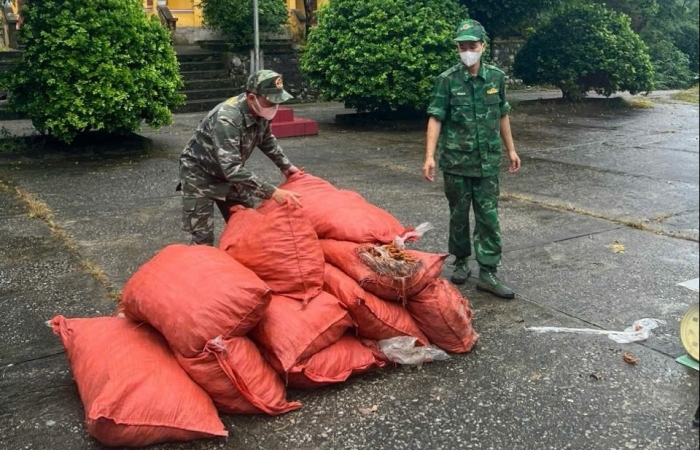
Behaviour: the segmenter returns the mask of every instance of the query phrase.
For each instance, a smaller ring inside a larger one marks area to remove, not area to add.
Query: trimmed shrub
[[[325,99],[341,101],[347,107],[362,111],[388,112],[394,110],[421,110],[427,106],[436,76],[459,61],[454,38],[455,31],[460,21],[467,18],[467,11],[454,0],[369,0],[362,2],[351,0],[333,0],[318,13],[318,26],[311,31],[301,61],[301,68],[310,83]]]
[[[632,31],[629,17],[595,5],[585,5],[571,8],[555,16],[529,38],[515,59],[514,74],[528,84],[551,84],[561,89],[565,99],[582,100],[590,89],[607,97],[618,91],[628,91],[633,94],[652,91],[654,72],[646,46],[638,35]]]
[[[234,45],[251,45],[254,41],[253,4],[252,0],[202,0],[200,5],[205,26],[211,28],[220,30],[230,41]],[[288,20],[288,12],[285,0],[259,0],[258,5],[259,27],[261,33],[277,33]]]
[[[117,133],[140,130],[143,121],[154,128],[172,123],[171,109],[182,104],[185,97],[177,92],[183,86],[175,53],[171,45],[169,33],[156,18],[147,18],[140,0],[74,0],[70,2],[45,0],[28,2],[23,8],[24,22],[21,34],[26,50],[21,61],[8,74],[3,83],[8,91],[12,92],[11,106],[15,111],[27,115],[40,133],[46,133],[68,144],[79,134],[91,130],[101,130]]]

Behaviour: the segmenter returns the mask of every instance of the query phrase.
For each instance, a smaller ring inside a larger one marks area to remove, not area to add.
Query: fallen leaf
[[[364,415],[369,415],[379,410],[377,405],[374,405],[370,408],[359,408],[359,412],[363,414]]]
[[[639,361],[639,359],[634,357],[630,354],[629,353],[625,353],[623,356],[623,360],[629,364],[632,365],[636,365]]]
[[[626,248],[625,247],[625,246],[617,241],[614,241],[614,242],[610,247],[613,249],[614,253],[618,254],[625,253]]]

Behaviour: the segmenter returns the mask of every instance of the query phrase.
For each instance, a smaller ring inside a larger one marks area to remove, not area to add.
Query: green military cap
[[[273,103],[280,104],[294,97],[284,90],[283,80],[281,75],[271,70],[261,70],[249,76],[246,87],[247,91],[261,96]]]
[[[485,30],[483,26],[478,22],[474,20],[470,19],[462,22],[457,29],[456,34],[455,41],[461,42],[462,41],[487,41],[487,35]]]

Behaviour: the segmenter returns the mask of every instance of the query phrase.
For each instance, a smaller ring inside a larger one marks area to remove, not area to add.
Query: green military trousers
[[[471,255],[470,223],[470,208],[473,204],[475,223],[473,240],[476,259],[480,267],[494,271],[500,266],[502,253],[500,227],[498,214],[499,190],[499,181],[497,176],[481,178],[475,177],[466,177],[444,173],[445,193],[449,203],[450,213],[449,242],[449,252],[459,259],[465,259]]]

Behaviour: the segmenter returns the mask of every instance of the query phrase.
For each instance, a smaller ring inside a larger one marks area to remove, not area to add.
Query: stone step
[[[233,88],[227,87],[229,88],[216,88],[196,90],[192,90],[180,91],[180,93],[185,94],[186,98],[185,102],[188,103],[194,100],[212,99],[229,98],[237,95],[238,94]]]
[[[175,46],[176,55],[179,62],[194,62],[217,61],[221,61],[222,58],[220,53],[205,50],[197,46]]]
[[[292,121],[276,122],[271,123],[271,132],[278,138],[283,138],[305,136],[318,135],[318,126],[317,122],[310,119],[296,118]]]
[[[201,90],[213,88],[224,88],[228,87],[233,88],[237,86],[236,81],[231,78],[222,78],[218,79],[192,80],[185,80],[184,91]]]
[[[224,78],[226,78],[228,75],[227,71],[223,70],[208,70],[206,71],[191,71],[181,72],[183,79],[187,81],[191,80],[191,81],[214,80]]]
[[[228,99],[228,97],[224,98],[220,98],[216,99],[212,98],[206,99],[201,99],[188,101],[183,105],[175,109],[172,113],[180,114],[184,113],[207,112],[214,108],[218,104]]]
[[[23,53],[24,52],[12,50],[10,51],[0,51],[0,62],[10,62],[20,58]]]
[[[195,72],[200,71],[221,70],[225,70],[225,67],[222,61],[220,60],[204,61],[200,61],[180,62],[180,72]]]

